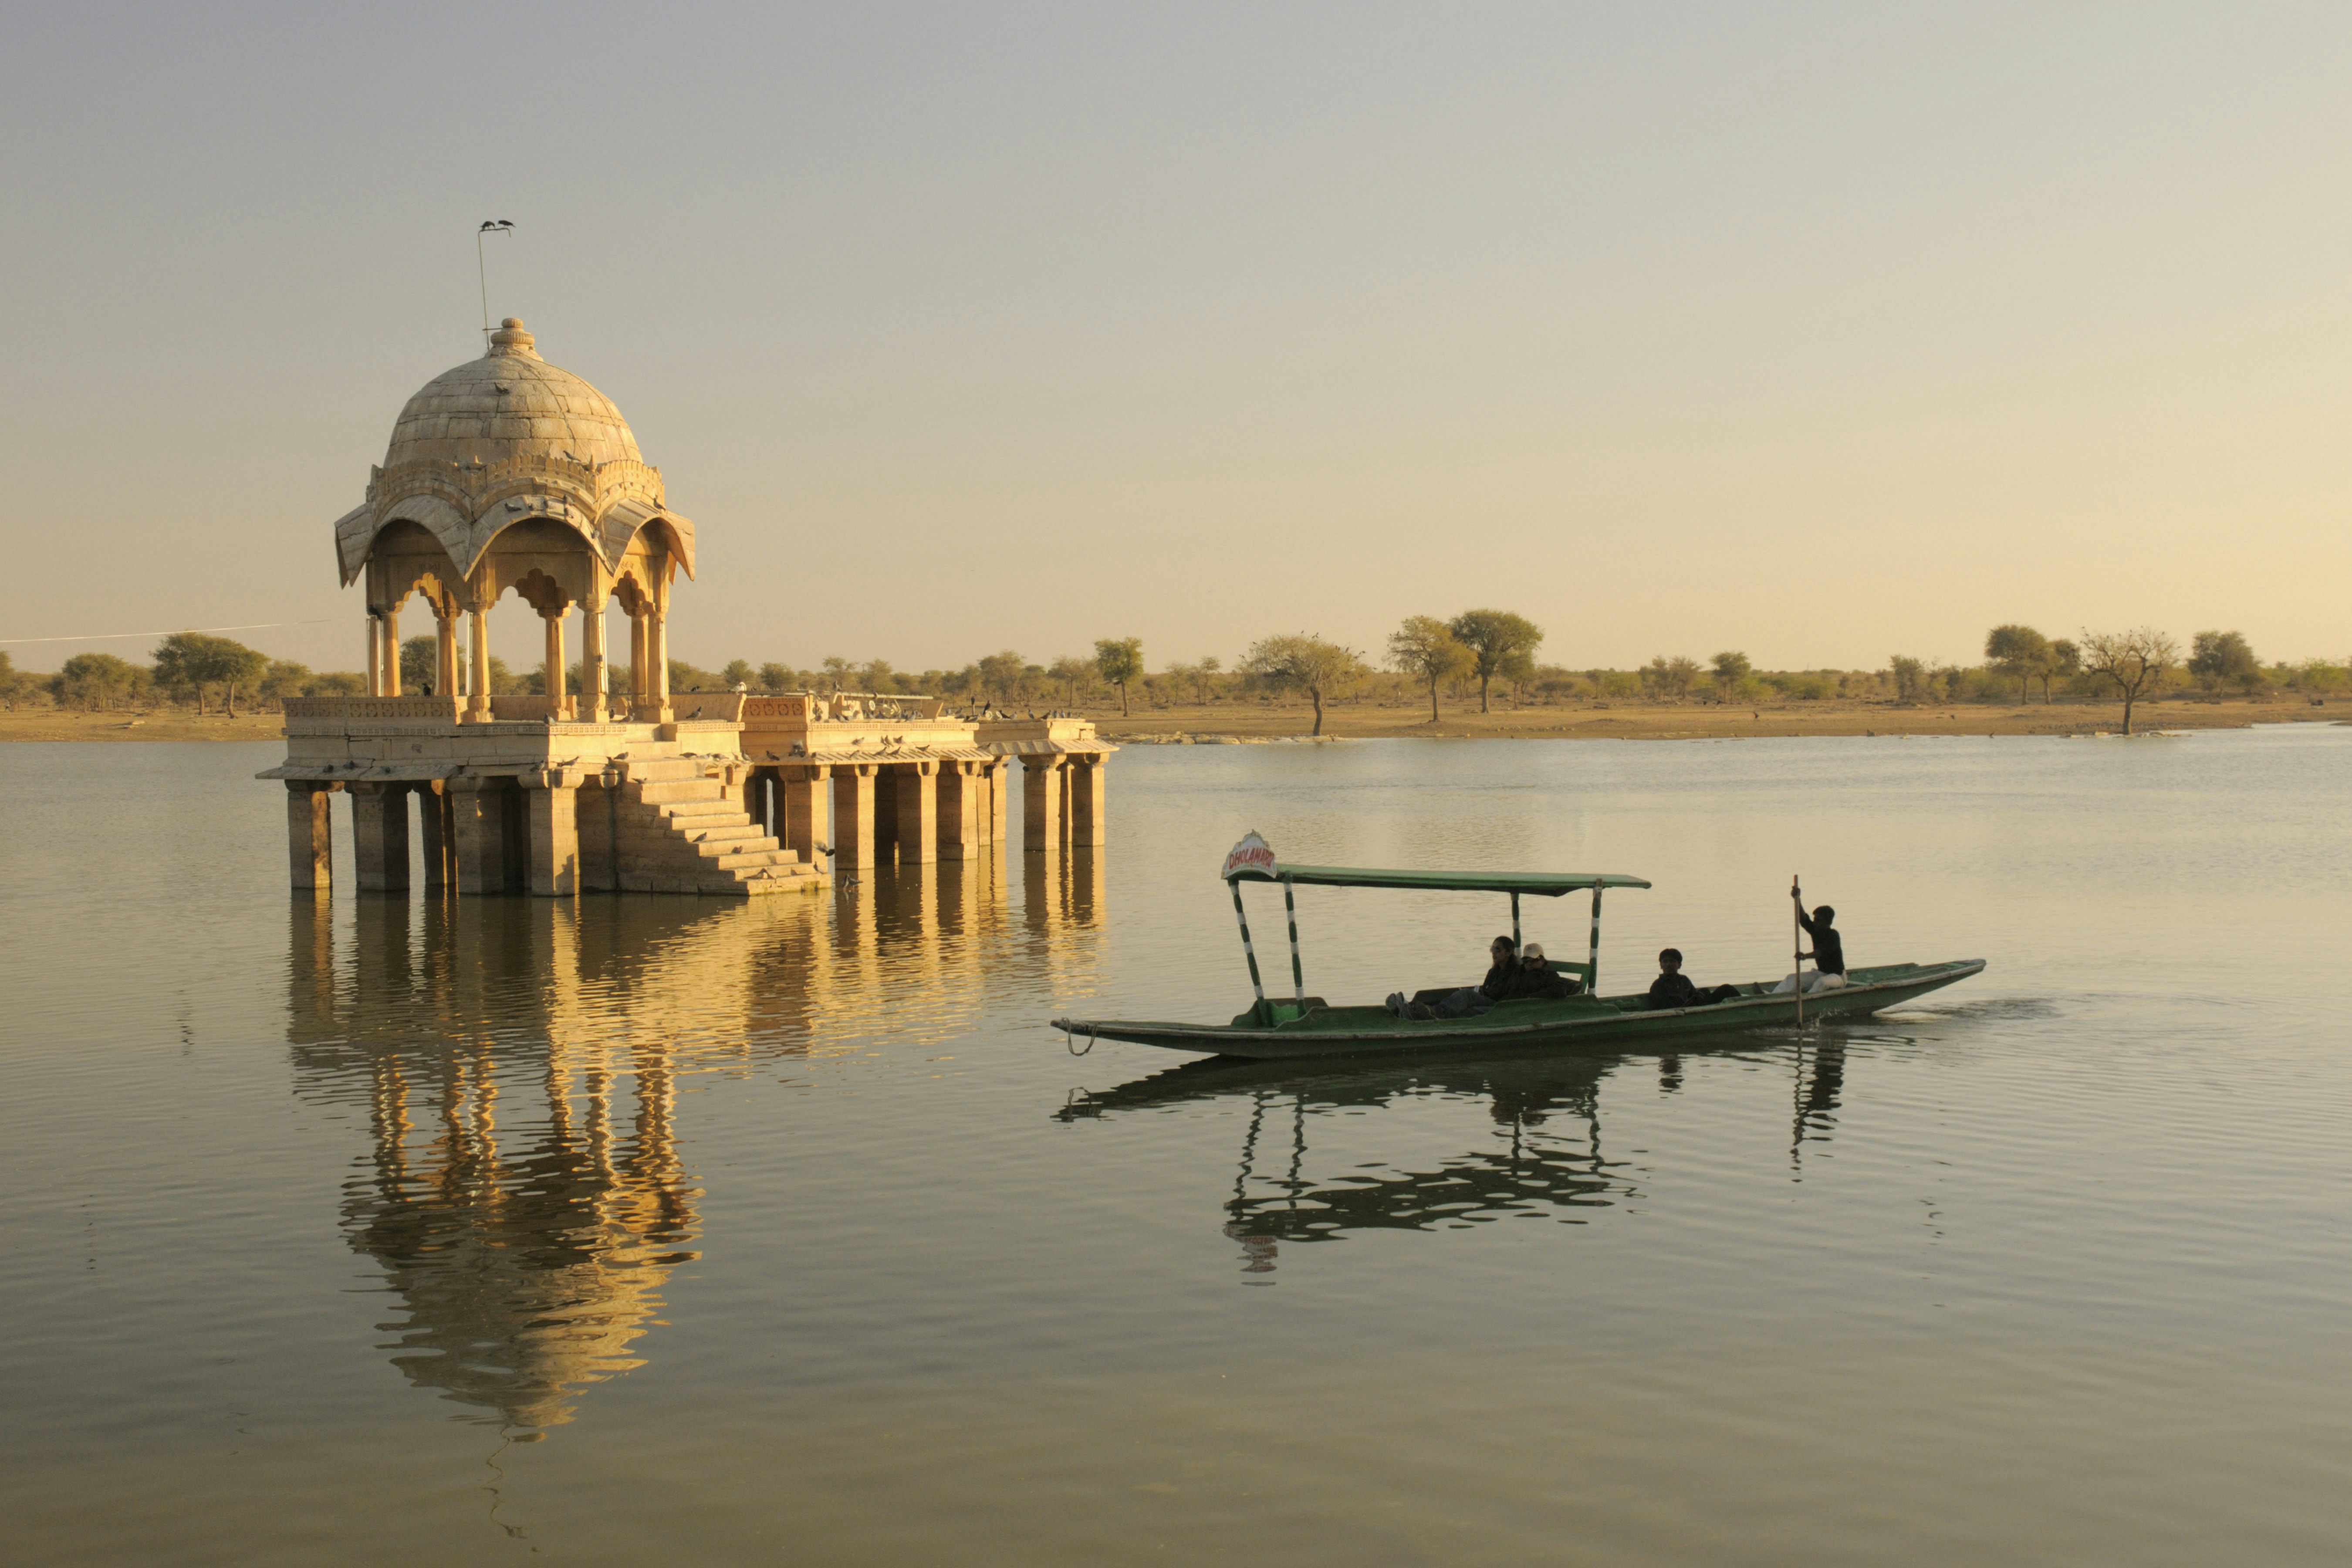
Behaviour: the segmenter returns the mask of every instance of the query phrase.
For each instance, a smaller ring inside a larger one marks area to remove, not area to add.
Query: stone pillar
[[[286,779],[291,886],[296,891],[329,892],[331,882],[331,797],[332,786],[311,781]]]
[[[476,776],[461,776],[446,781],[454,829],[452,847],[458,889],[462,897],[506,892],[504,781]]]
[[[444,890],[454,883],[453,833],[450,796],[438,780],[417,788],[425,885],[427,890]]]
[[[552,769],[523,776],[521,781],[528,816],[529,878],[530,892],[541,896],[571,896],[579,890],[580,847],[576,812],[580,773]]]
[[[407,787],[402,784],[354,783],[347,787],[352,798],[355,851],[354,856],[357,887],[362,891],[404,892],[409,888],[409,851]]]
[[[875,763],[833,765],[834,843],[835,863],[836,869],[870,870],[875,859],[874,829]]]
[[[982,819],[980,795],[984,786],[983,764],[964,760],[940,763],[937,781],[938,858],[944,861],[967,861],[979,858]]]
[[[437,604],[433,606],[436,620],[436,674],[435,695],[445,697],[456,694],[458,687],[456,628],[454,606],[445,615],[443,605]]]
[[[583,689],[577,716],[585,721],[602,721],[606,716],[607,660],[606,656],[605,601],[600,592],[583,604]]]
[[[1064,831],[1062,816],[1065,758],[1056,753],[1035,753],[1023,756],[1024,782],[1024,852],[1031,854],[1055,854],[1062,848]]]
[[[1074,847],[1099,847],[1107,842],[1105,781],[1107,752],[1073,757],[1069,772],[1070,818],[1067,827],[1067,839]]]
[[[629,609],[631,631],[630,718],[641,721],[646,699],[647,647],[647,628],[645,616],[635,609]]]
[[[1006,759],[1000,758],[987,765],[987,832],[991,844],[1003,845],[1008,841],[1007,821],[1010,786],[1010,763]]]
[[[551,715],[555,718],[564,717],[565,673],[562,613],[560,609],[545,616],[545,662],[543,679],[543,691],[551,700]]]
[[[895,764],[889,781],[896,797],[896,839],[900,865],[930,864],[938,859],[938,763],[926,761]]]
[[[648,658],[650,666],[648,689],[651,700],[658,710],[655,721],[667,722],[670,721],[667,646],[666,590],[658,590],[651,611],[648,636]]]
[[[782,794],[780,837],[784,847],[795,852],[803,863],[817,864],[817,846],[828,839],[831,824],[825,820],[830,796],[826,787],[830,768],[824,763],[779,769],[780,784]]]
[[[478,600],[469,606],[470,626],[468,699],[466,716],[473,721],[488,721],[491,716],[487,627],[488,601]]]
[[[366,689],[370,696],[383,696],[382,671],[384,637],[380,616],[371,611],[367,622],[367,645],[365,659]]]
[[[382,695],[396,697],[402,694],[401,651],[398,626],[398,605],[384,610],[382,617],[383,654],[383,683],[380,689]]]

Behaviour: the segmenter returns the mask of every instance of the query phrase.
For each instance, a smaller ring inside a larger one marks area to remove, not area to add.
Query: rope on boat
[[[1074,1021],[1065,1021],[1066,1048],[1072,1057],[1083,1057],[1089,1054],[1097,1042],[1097,1036],[1091,1024],[1080,1025]],[[1085,1027],[1088,1043],[1084,1051],[1073,1048],[1076,1036],[1080,1026]]]

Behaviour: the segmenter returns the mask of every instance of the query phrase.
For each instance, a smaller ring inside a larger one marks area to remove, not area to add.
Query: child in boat
[[[1653,983],[1647,993],[1648,1005],[1654,1011],[1711,1005],[1738,995],[1738,986],[1727,984],[1711,989],[1701,989],[1680,972],[1684,958],[1680,951],[1672,947],[1660,951],[1658,960],[1662,973]]]
[[[1809,918],[1805,913],[1799,894],[1792,888],[1792,899],[1797,903],[1797,918],[1801,928],[1815,942],[1814,951],[1798,953],[1799,960],[1812,959],[1817,968],[1801,973],[1805,994],[1843,987],[1847,984],[1845,962],[1843,955],[1842,934],[1832,928],[1835,911],[1830,905],[1819,906]],[[1800,973],[1790,973],[1775,989],[1774,994],[1793,994],[1800,982]]]
[[[1517,986],[1510,994],[1513,998],[1559,1000],[1580,994],[1581,987],[1580,981],[1561,976],[1552,971],[1540,944],[1530,942],[1521,950],[1521,976]]]

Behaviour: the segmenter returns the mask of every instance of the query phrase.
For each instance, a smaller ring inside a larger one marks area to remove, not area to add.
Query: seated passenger
[[[1490,945],[1490,970],[1478,985],[1448,991],[1423,991],[1408,1001],[1402,993],[1392,993],[1386,1000],[1387,1010],[1398,1016],[1416,1019],[1454,1018],[1482,1014],[1511,993],[1518,975],[1517,943],[1510,936],[1497,936]]]
[[[1737,985],[1727,984],[1709,989],[1701,989],[1681,973],[1683,955],[1679,950],[1668,947],[1660,952],[1658,960],[1662,973],[1651,984],[1647,995],[1649,1007],[1654,1011],[1711,1005],[1738,995]]]
[[[1540,944],[1528,943],[1521,950],[1520,978],[1510,997],[1551,1000],[1565,999],[1581,992],[1580,981],[1559,975],[1552,970]]]
[[[1796,917],[1804,931],[1815,942],[1814,951],[1798,953],[1799,962],[1808,958],[1815,960],[1815,970],[1801,972],[1804,993],[1843,987],[1847,983],[1841,933],[1832,928],[1835,910],[1829,905],[1819,906],[1809,918],[1798,898]],[[1800,973],[1790,973],[1775,988],[1774,994],[1793,994],[1800,982]],[[1792,888],[1792,900],[1798,896]]]

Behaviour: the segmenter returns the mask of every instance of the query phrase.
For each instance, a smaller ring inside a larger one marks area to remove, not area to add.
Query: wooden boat
[[[1621,874],[1401,870],[1290,865],[1278,862],[1263,838],[1252,832],[1228,855],[1223,876],[1232,894],[1255,996],[1252,1007],[1223,1024],[1061,1017],[1051,1023],[1075,1041],[1109,1039],[1205,1054],[1264,1060],[1459,1050],[1571,1047],[1796,1024],[1801,998],[1775,991],[1779,979],[1741,984],[1737,995],[1706,1005],[1653,1010],[1644,993],[1599,994],[1596,984],[1602,894],[1611,888],[1648,889],[1649,881]],[[1577,983],[1577,994],[1560,1000],[1516,999],[1475,1016],[1419,1020],[1397,1016],[1381,1005],[1334,1006],[1305,993],[1297,932],[1294,889],[1297,886],[1506,893],[1509,897],[1513,938],[1519,938],[1522,898],[1591,893],[1588,957],[1581,963],[1549,960],[1552,971]],[[1980,973],[1986,961],[1970,959],[1927,964],[1906,963],[1850,969],[1844,987],[1805,993],[1801,1010],[1805,1020],[1864,1016],[1908,1001]],[[1283,887],[1294,987],[1288,999],[1266,996],[1240,891],[1243,882],[1276,882]]]

